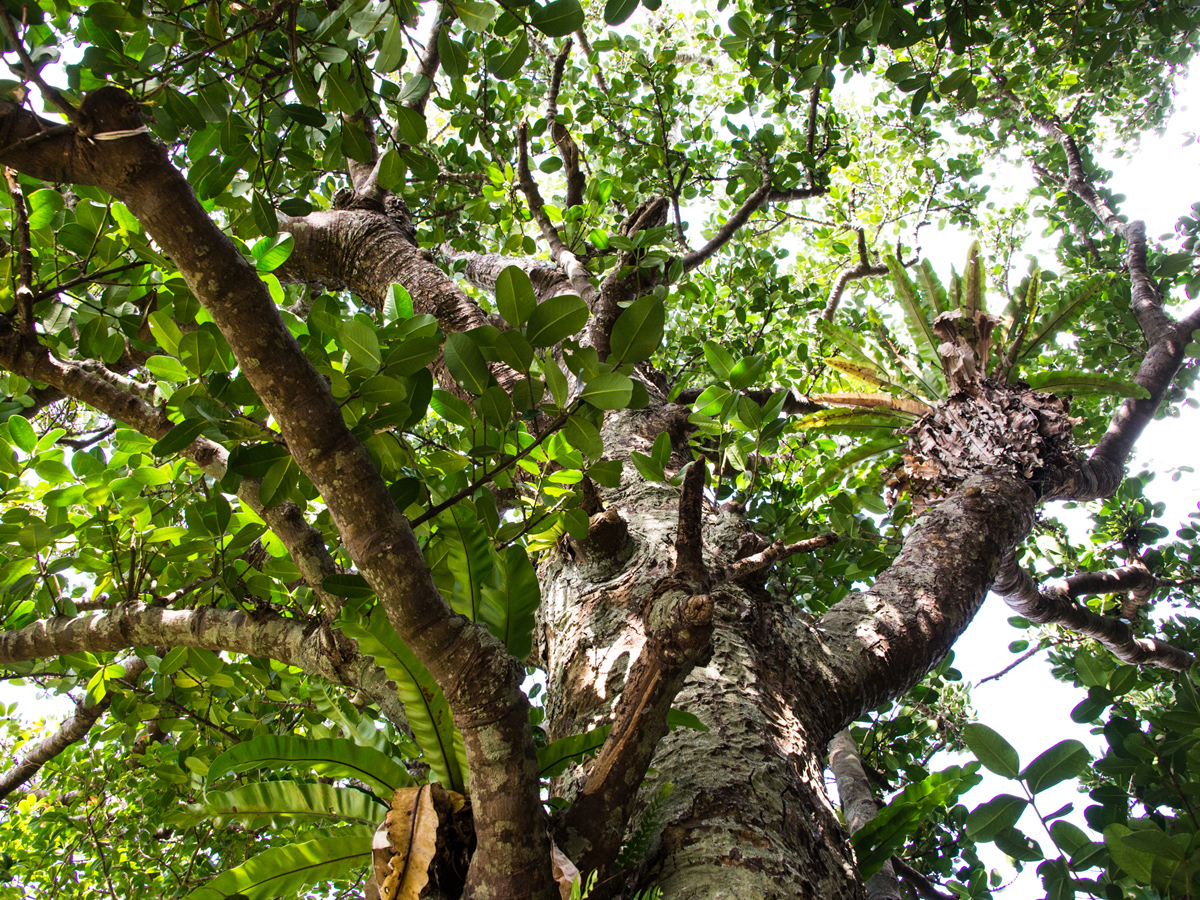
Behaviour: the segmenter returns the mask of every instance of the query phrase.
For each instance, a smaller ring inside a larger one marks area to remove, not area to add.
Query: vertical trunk
[[[813,626],[794,605],[753,585],[723,585],[713,589],[715,627],[711,660],[693,669],[674,705],[698,716],[710,730],[677,729],[662,740],[641,791],[641,807],[628,832],[642,848],[627,848],[629,868],[618,879],[624,897],[653,884],[674,900],[697,898],[808,898],[830,900],[863,897],[846,841],[823,784],[825,745],[806,723],[811,696],[793,676],[789,644],[812,639]],[[668,485],[646,483],[629,470],[622,488],[605,496],[606,513],[594,517],[590,540],[572,545],[544,567],[540,651],[548,673],[546,723],[552,740],[606,722],[645,639],[639,612],[654,583],[671,572],[679,490]],[[710,517],[705,530],[706,555],[717,564],[733,562],[744,525],[736,516]],[[565,774],[554,786],[558,795],[573,798],[587,764]],[[604,436],[611,453],[620,445],[638,447],[636,437],[615,434],[611,423]],[[674,786],[662,801],[664,785]]]

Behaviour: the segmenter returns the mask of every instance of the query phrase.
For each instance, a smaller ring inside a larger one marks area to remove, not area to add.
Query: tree
[[[968,720],[948,654],[991,588],[1007,598],[1069,677],[1093,687],[1087,721],[1107,714],[1117,756],[1137,731],[1154,776],[1097,767],[1103,842],[1068,834],[1042,876],[1053,893],[1189,891],[1195,824],[1157,811],[1190,803],[1185,709],[1196,634],[1180,619],[1162,640],[1139,607],[1157,595],[1190,593],[1190,535],[1169,544],[1124,466],[1146,424],[1184,401],[1200,310],[1174,316],[1165,300],[1194,261],[1149,247],[1142,224],[1123,221],[1093,159],[1101,135],[1154,129],[1169,112],[1172,83],[1197,46],[1196,5],[772,3],[670,12],[654,3],[629,27],[637,2],[516,4],[110,2],[7,7],[1,19],[15,76],[0,107],[10,229],[0,360],[6,373],[1,664],[12,675],[81,695],[77,713],[0,776],[9,807],[5,863],[15,892],[275,897],[317,880],[370,896],[440,896],[550,898],[577,868],[596,896],[857,897],[911,891],[940,895],[922,871],[983,897],[989,887],[971,840],[993,840],[1017,860],[1035,858],[1015,824],[1028,799],[1001,799],[968,817],[956,800],[979,766],[929,773],[928,753],[949,741],[1036,793],[1087,763],[1070,744],[1022,769],[1002,738]],[[975,231],[984,241],[947,286],[920,255],[921,230],[935,219]],[[990,201],[983,166],[1015,145],[1039,175],[1038,200]],[[1111,542],[1082,551],[1037,515],[1052,503],[1093,501]],[[909,785],[872,824],[854,739]],[[1039,220],[1058,236],[1056,269],[1009,278],[1023,236]],[[837,737],[835,766],[861,869],[822,784],[828,743]],[[1058,582],[1041,587],[1020,559],[1035,530],[1060,542],[1036,557]],[[240,783],[243,771],[295,767],[322,778]],[[1164,670],[1129,673],[1059,629],[1090,636],[1125,662]],[[923,709],[943,730],[877,710],[909,692],[903,709]],[[1152,800],[1131,786],[1166,772],[1175,786]],[[1128,591],[1122,618],[1104,612],[1115,592]],[[864,109],[846,87],[866,84],[874,100]],[[1066,862],[1104,866],[1090,882]],[[47,69],[71,41],[82,55]]]

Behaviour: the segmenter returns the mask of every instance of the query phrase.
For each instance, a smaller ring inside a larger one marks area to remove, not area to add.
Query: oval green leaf
[[[546,300],[537,306],[529,316],[526,331],[527,338],[534,347],[550,347],[579,332],[586,324],[589,314],[587,306],[580,297],[573,295],[560,295]]]
[[[980,723],[971,723],[964,727],[963,736],[967,745],[983,765],[991,771],[1006,778],[1017,778],[1020,774],[1020,763],[1018,751],[999,734],[989,727]]]

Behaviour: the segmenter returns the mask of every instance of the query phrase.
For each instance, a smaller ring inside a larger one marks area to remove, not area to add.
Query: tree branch
[[[782,541],[777,541],[759,553],[740,559],[716,574],[717,580],[723,582],[732,582],[746,577],[764,569],[776,562],[796,554],[807,553],[836,544],[841,536],[830,531],[808,539],[789,544]]]
[[[543,238],[549,246],[551,256],[565,272],[574,290],[590,307],[594,305],[598,292],[591,282],[587,270],[575,255],[566,247],[544,208],[544,202],[529,169],[528,154],[528,125],[523,122],[518,127],[518,162],[517,169],[518,183],[526,197],[531,211],[541,230]]]
[[[1004,561],[993,588],[1011,609],[1033,622],[1041,624],[1055,624],[1095,639],[1123,661],[1132,664],[1148,663],[1176,671],[1187,671],[1196,660],[1191,653],[1156,639],[1137,637],[1129,625],[1117,618],[1098,614],[1075,603],[1073,598],[1088,593],[1112,591],[1112,584],[1120,584],[1122,589],[1145,585],[1147,579],[1155,579],[1149,572],[1132,567],[1070,578],[1063,582],[1051,583],[1039,589],[1033,577],[1018,564],[1015,555],[1010,554]]]
[[[742,204],[717,231],[711,239],[700,249],[685,254],[682,258],[684,271],[689,272],[703,264],[723,246],[730,241],[739,229],[749,220],[750,216],[767,202],[767,198],[772,194],[769,173],[763,172],[763,183],[744,200]]]
[[[95,615],[39,620],[19,630],[0,632],[0,667],[78,652],[101,652],[144,647],[195,647],[275,660],[324,678],[331,683],[359,689],[377,703],[389,720],[408,733],[408,725],[394,685],[373,660],[360,654],[355,644],[339,632],[263,609],[252,614],[209,607],[197,609],[173,610],[129,602]]]
[[[827,740],[860,715],[917,683],[946,653],[976,615],[1003,561],[1032,528],[1036,497],[1032,489],[1019,478],[991,471],[969,478],[964,485],[913,523],[894,563],[866,591],[851,593],[828,610],[817,623],[817,640],[798,645],[792,665],[802,681],[827,685],[828,702],[813,711],[815,733]]]
[[[73,744],[82,740],[111,704],[111,692],[95,704],[77,703],[75,712],[68,717],[55,732],[32,746],[27,745],[21,759],[10,769],[0,775],[0,801],[25,784],[45,765]],[[145,661],[137,657],[121,660],[126,674],[116,681],[133,686],[148,666]]]
[[[829,766],[834,775],[844,819],[852,836],[877,816],[879,808],[875,799],[854,739],[847,729],[841,729],[829,743]],[[892,862],[888,861],[866,882],[868,900],[903,900]]]
[[[886,265],[872,266],[869,259],[865,239],[865,230],[861,227],[856,228],[858,240],[859,263],[855,267],[844,270],[839,277],[831,293],[822,317],[826,321],[832,322],[841,298],[850,282],[874,276],[886,276],[889,271]]]
[[[705,458],[701,457],[694,461],[684,477],[678,509],[677,535],[675,544],[676,556],[672,570],[672,577],[688,583],[707,587],[711,580],[709,571],[703,559],[702,533],[704,492],[707,473]]]

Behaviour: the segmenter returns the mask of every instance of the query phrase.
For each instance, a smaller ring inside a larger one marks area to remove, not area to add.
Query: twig
[[[19,321],[22,334],[28,337],[34,337],[36,333],[35,320],[33,310],[33,292],[32,288],[33,268],[30,232],[25,198],[14,171],[5,167],[4,175],[12,198],[18,236],[18,279],[16,294]]]
[[[564,426],[571,411],[567,415],[561,416],[549,425],[543,433],[527,447],[515,454],[503,457],[490,472],[485,469],[482,476],[446,500],[429,509],[411,522],[411,526],[415,528],[428,521],[472,494],[477,490],[493,480],[498,473],[508,468],[530,453],[548,437]]]
[[[726,568],[720,580],[724,582],[732,582],[759,571],[782,559],[801,553],[807,553],[836,544],[842,537],[836,533],[827,532],[808,539],[789,544],[782,541],[775,542],[761,552],[741,559]]]

